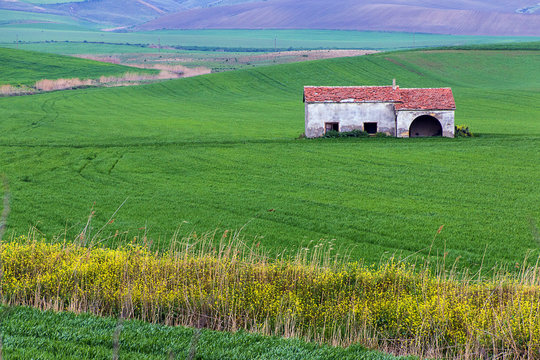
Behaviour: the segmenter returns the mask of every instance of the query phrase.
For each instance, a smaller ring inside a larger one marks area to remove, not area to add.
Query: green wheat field
[[[26,234],[33,226],[49,239],[58,236],[73,239],[82,230],[91,211],[95,211],[91,226],[100,228],[125,201],[105,233],[145,232],[164,248],[174,234],[242,228],[247,241],[259,242],[272,252],[293,252],[313,241],[336,239],[344,254],[373,264],[385,256],[446,252],[450,260],[472,269],[503,264],[512,266],[540,246],[530,227],[540,220],[539,116],[540,78],[530,71],[540,65],[539,51],[446,50],[385,53],[372,56],[281,65],[177,80],[139,87],[82,89],[0,99],[0,167],[10,183],[12,205],[7,235]],[[468,125],[479,136],[468,139],[360,139],[316,140],[297,139],[304,129],[303,85],[382,85],[390,83],[394,76],[402,87],[452,86],[457,104],[456,123]],[[17,76],[26,79],[37,76],[30,66]],[[92,70],[71,70],[63,77],[75,77]],[[444,224],[444,228],[432,245],[436,230]],[[97,71],[110,67],[96,63]]]
[[[460,271],[487,273],[498,266],[514,272],[525,262],[533,264],[540,254],[540,80],[540,43],[530,43],[518,48],[489,46],[388,52],[365,56],[261,67],[129,87],[91,87],[25,96],[0,97],[0,172],[5,178],[10,197],[10,210],[4,242],[29,233],[50,242],[70,241],[99,233],[100,245],[114,248],[144,238],[156,250],[167,250],[174,239],[235,231],[243,243],[284,259],[320,243],[333,243],[332,256],[369,265],[387,261],[391,257],[414,259],[441,259]],[[476,136],[471,138],[396,139],[392,138],[304,139],[303,85],[390,85],[394,77],[401,87],[452,87],[456,101],[456,124],[468,125]],[[3,345],[12,358],[53,358],[62,354],[79,357],[99,349],[102,358],[109,358],[116,320],[4,308],[2,318]],[[0,85],[29,85],[41,79],[84,78],[125,74],[127,67],[22,50],[0,48]],[[237,336],[203,331],[201,342],[205,359],[235,357],[244,351],[224,344],[224,337],[243,344],[260,358],[353,358],[382,359],[386,356],[367,352],[362,348],[326,348],[291,340],[269,339],[243,333]],[[193,340],[193,330],[126,322],[127,358],[163,358],[168,348],[183,359],[190,355],[180,350]],[[139,349],[141,334],[150,332],[156,340],[163,333],[180,340],[160,340]],[[79,330],[64,331],[84,324],[93,330],[76,339]],[[49,341],[47,331],[55,334]]]

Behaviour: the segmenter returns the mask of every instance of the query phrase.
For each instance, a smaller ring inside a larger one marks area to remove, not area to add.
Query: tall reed
[[[393,259],[371,268],[355,262],[343,262],[329,255],[332,244],[319,244],[300,250],[295,257],[267,257],[257,246],[247,247],[236,232],[219,235],[194,236],[173,243],[168,251],[159,253],[134,241],[116,249],[67,242],[52,244],[23,236],[2,244],[1,257],[3,270],[2,289],[5,303],[32,306],[43,309],[65,310],[140,319],[172,325],[184,325],[231,331],[243,329],[264,334],[295,337],[342,346],[358,343],[397,354],[473,359],[493,357],[535,359],[540,351],[540,287],[537,267],[525,267],[517,274],[501,271],[486,279],[458,275],[441,267],[434,272],[429,264],[409,264]]]
[[[190,76],[194,76],[193,74],[187,75],[169,71],[162,70],[157,74],[143,74],[132,72],[128,72],[122,75],[116,76],[102,76],[97,79],[81,79],[77,78],[43,79],[36,81],[33,86],[22,86],[0,85],[0,96],[5,96],[28,95],[37,93],[81,88],[85,87],[94,86],[98,87],[101,86],[109,87],[138,85],[144,83]]]

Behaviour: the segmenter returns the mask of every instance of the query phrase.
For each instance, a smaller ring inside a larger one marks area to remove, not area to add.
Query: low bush
[[[340,132],[339,131],[331,130],[332,131],[328,131],[321,137],[328,138],[332,138],[353,137],[367,137],[370,135],[366,132],[361,130],[356,130]]]
[[[473,137],[474,135],[471,131],[470,133],[469,127],[465,125],[456,125],[455,127],[455,131],[454,136],[457,137]]]
[[[267,257],[233,245],[238,239],[224,234],[221,245],[196,246],[188,242],[175,245],[165,254],[155,253],[144,247],[133,244],[117,249],[81,246],[74,244],[51,244],[19,238],[2,246],[1,256],[3,272],[2,293],[4,301],[11,304],[31,305],[43,309],[67,310],[133,318],[168,324],[177,324],[233,331],[243,329],[264,334],[303,338],[335,345],[349,345],[355,343],[396,353],[407,353],[425,356],[462,357],[471,354],[499,357],[510,356],[525,358],[540,351],[540,282],[537,268],[524,269],[518,278],[502,273],[490,280],[457,278],[444,270],[433,276],[427,265],[419,270],[402,262],[392,260],[378,267],[366,267],[356,263],[341,264],[324,257],[318,262],[317,249],[302,249],[294,260],[271,260]]]

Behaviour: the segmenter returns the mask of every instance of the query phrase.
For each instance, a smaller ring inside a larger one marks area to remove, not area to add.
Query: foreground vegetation
[[[110,359],[116,354],[121,359],[190,359],[207,360],[228,359],[249,360],[253,359],[314,360],[391,360],[397,358],[374,351],[369,351],[360,346],[353,346],[346,349],[308,343],[295,339],[283,339],[252,334],[241,331],[233,333],[194,329],[182,327],[171,327],[132,320],[118,321],[118,319],[49,311],[39,311],[34,309],[21,307],[4,307],[0,309],[2,340],[2,355],[8,359]]]
[[[110,249],[73,244],[50,244],[20,238],[2,246],[1,258],[3,270],[2,295],[10,304],[27,305],[45,309],[64,310],[139,319],[171,325],[185,325],[231,331],[242,329],[269,335],[293,337],[334,345],[359,344],[388,351],[434,357],[464,358],[481,356],[533,358],[540,350],[540,284],[537,276],[538,268],[523,267],[519,274],[500,273],[488,280],[456,275],[439,264],[438,273],[431,273],[425,263],[413,265],[398,261],[391,261],[378,267],[366,267],[356,263],[343,264],[330,256],[329,248],[321,244],[298,253],[294,260],[269,259],[254,248],[245,248],[236,234],[224,233],[218,246],[210,239],[192,238],[172,245],[169,251],[161,255],[133,243],[123,248]]]

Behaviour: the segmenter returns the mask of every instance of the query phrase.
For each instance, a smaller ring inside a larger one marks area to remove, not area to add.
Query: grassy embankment
[[[130,320],[123,321],[119,326],[117,319],[67,313],[42,312],[28,308],[0,308],[2,323],[2,353],[5,358],[12,359],[111,359],[114,353],[121,359],[191,359],[208,360],[227,359],[250,360],[255,359],[320,360],[341,359],[368,360],[391,360],[397,358],[374,351],[368,351],[360,346],[353,346],[346,349],[308,343],[293,339],[283,339],[240,332],[232,333],[204,330],[200,331],[183,327],[171,327]],[[114,334],[118,334],[118,346],[115,347]]]
[[[134,88],[90,89],[0,100],[0,167],[10,180],[13,200],[8,234],[25,234],[32,225],[49,237],[65,232],[69,240],[81,231],[92,206],[96,212],[91,226],[101,227],[124,200],[129,199],[106,230],[107,234],[144,231],[164,248],[179,225],[181,234],[243,227],[245,236],[273,252],[289,251],[293,254],[312,240],[333,239],[355,259],[364,258],[369,264],[394,254],[427,256],[434,234],[441,225],[446,226],[433,245],[432,255],[447,252],[449,261],[460,259],[458,266],[478,269],[482,264],[489,269],[497,263],[515,266],[531,251],[537,256],[538,243],[531,234],[531,223],[539,223],[539,157],[540,115],[538,107],[540,81],[533,71],[539,66],[539,51],[416,51],[264,68],[201,77]],[[294,140],[303,130],[302,86],[312,84],[333,85],[388,84],[394,76],[401,86],[452,86],[457,103],[456,123],[465,123],[482,136],[471,139],[434,139]],[[113,237],[105,242],[115,247],[121,236]]]

